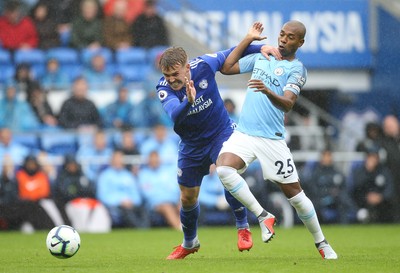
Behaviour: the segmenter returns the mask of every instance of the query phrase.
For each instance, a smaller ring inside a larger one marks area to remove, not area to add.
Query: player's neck
[[[295,60],[296,59],[296,55],[294,54],[286,56],[282,56],[282,60],[286,60],[290,62],[291,61]]]

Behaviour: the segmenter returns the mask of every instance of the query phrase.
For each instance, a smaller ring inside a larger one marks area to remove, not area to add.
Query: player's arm
[[[284,95],[282,96],[281,96],[277,94],[267,87],[265,85],[262,80],[254,79],[250,79],[248,82],[248,87],[254,89],[254,92],[261,92],[266,95],[273,104],[279,109],[286,113],[290,111],[293,107],[297,99],[297,95],[291,91],[287,90],[284,91]]]
[[[260,36],[263,30],[263,25],[259,22],[255,22],[252,26],[244,38],[228,56],[223,65],[220,71],[223,74],[229,75],[234,74],[240,74],[239,60],[242,56],[244,52],[249,46],[252,42],[258,40],[258,41],[266,39],[266,36]]]
[[[167,92],[164,90],[159,91],[159,97],[162,102],[163,107],[166,112],[175,124],[180,124],[185,118],[191,106],[194,102],[196,95],[196,90],[194,87],[194,83],[191,79],[190,82],[185,76],[186,84],[186,93],[187,97],[181,102],[176,98],[169,99],[164,101],[163,97],[167,98]],[[161,91],[163,93],[161,96]]]

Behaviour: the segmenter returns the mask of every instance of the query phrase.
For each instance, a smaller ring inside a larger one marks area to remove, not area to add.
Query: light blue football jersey
[[[294,93],[298,96],[306,81],[307,75],[306,67],[298,60],[288,61],[284,60],[280,61],[276,60],[272,55],[268,61],[261,53],[247,55],[239,60],[240,73],[252,72],[251,79],[259,79],[263,81],[265,85],[278,95],[283,96],[284,91],[290,91]],[[273,139],[284,139],[286,134],[284,123],[284,112],[276,107],[272,103],[266,95],[260,92],[254,92],[253,89],[247,88],[245,100],[240,115],[237,130],[249,135],[263,137]]]

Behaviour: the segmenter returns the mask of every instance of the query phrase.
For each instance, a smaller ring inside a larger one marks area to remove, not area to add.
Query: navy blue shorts
[[[232,129],[229,128],[213,139],[206,145],[201,146],[197,147],[185,145],[182,141],[179,146],[178,165],[178,183],[183,186],[187,187],[191,187],[200,186],[204,176],[209,174],[209,169],[211,164],[216,163],[218,156],[224,142],[229,138],[232,133]]]

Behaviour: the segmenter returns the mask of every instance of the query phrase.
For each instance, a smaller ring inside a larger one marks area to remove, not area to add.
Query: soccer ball
[[[77,231],[73,227],[66,225],[55,226],[47,235],[46,244],[48,249],[52,255],[58,258],[63,259],[69,258],[75,255],[78,251],[80,247],[80,241],[81,243],[80,237]]]

